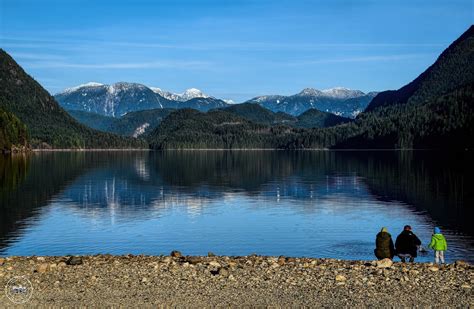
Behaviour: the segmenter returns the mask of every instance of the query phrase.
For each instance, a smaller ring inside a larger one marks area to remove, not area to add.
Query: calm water
[[[204,255],[209,251],[227,255],[246,255],[251,254],[326,257],[349,259],[373,259],[374,239],[381,226],[387,226],[394,239],[406,224],[410,224],[425,246],[429,242],[433,225],[439,225],[444,229],[449,245],[447,260],[464,259],[474,262],[473,193],[469,181],[473,174],[471,152],[453,155],[430,152],[366,152],[190,151],[180,152],[86,152],[33,154],[28,156],[0,157],[0,255],[51,255],[107,253],[116,254],[166,254],[175,249],[191,255]],[[432,260],[431,253],[418,259],[424,261]]]

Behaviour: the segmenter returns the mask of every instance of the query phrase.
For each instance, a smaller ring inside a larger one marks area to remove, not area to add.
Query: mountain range
[[[228,100],[218,99],[208,95],[195,88],[191,88],[179,94],[174,93],[154,87],[148,87],[142,84],[121,82],[110,85],[92,82],[69,88],[55,95],[56,100],[67,110],[76,110],[90,112],[113,117],[119,117],[129,112],[149,109],[164,108],[190,108],[202,111],[207,111],[211,109],[227,107],[231,105]],[[274,112],[282,112],[296,116],[310,109],[315,109],[354,119],[368,104],[376,94],[375,92],[365,94],[364,92],[340,87],[323,90],[308,88],[295,95],[289,96],[272,95],[256,97],[245,102],[258,104]]]
[[[247,103],[256,103],[275,112],[281,111],[293,115],[298,115],[310,109],[316,109],[337,115],[350,118],[354,118],[365,109],[370,102],[378,93],[374,92],[365,93],[359,90],[353,90],[341,87],[339,87],[323,90],[319,90],[312,88],[306,88],[297,94],[288,96],[276,95],[259,96],[247,101]]]
[[[201,111],[205,111],[216,108],[224,107],[229,104],[224,101],[211,97],[194,88],[189,89],[181,94],[176,94],[162,90],[158,88],[151,88],[141,84],[137,83],[120,82],[109,85],[94,82],[90,82],[85,84],[66,89],[62,92],[55,95],[55,98],[64,109],[72,111],[83,111],[113,117],[120,117],[130,112],[137,111],[161,108],[193,108]]]

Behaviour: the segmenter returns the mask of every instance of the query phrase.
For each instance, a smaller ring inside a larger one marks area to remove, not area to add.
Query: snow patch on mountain
[[[151,125],[147,122],[136,128],[132,136],[135,138],[136,138],[141,135],[145,133],[146,129]]]
[[[333,87],[335,88],[325,89],[321,91],[324,95],[331,97],[336,98],[346,99],[359,97],[365,95],[365,93],[359,90],[352,90],[347,88],[341,87]]]
[[[182,93],[174,93],[167,91],[160,89],[162,88],[154,87],[150,87],[150,89],[154,92],[167,99],[175,101],[179,101],[183,102],[194,98],[209,98],[210,96],[204,93],[200,90],[195,88],[191,88],[186,90]]]
[[[365,93],[359,90],[354,90],[342,87],[336,87],[327,89],[320,90],[313,88],[307,88],[303,89],[300,93],[296,94],[296,96],[317,97],[325,97],[341,99],[346,99],[359,97],[365,95]]]
[[[208,98],[209,96],[205,94],[200,90],[195,88],[191,88],[186,90],[181,94],[180,93],[181,98],[186,101],[195,98]]]
[[[313,88],[306,88],[296,95],[303,96],[319,96],[323,93],[321,91]]]
[[[177,94],[167,91],[160,89],[162,88],[154,87],[150,87],[151,90],[155,93],[169,100],[176,101],[181,101],[181,98],[179,94]]]
[[[91,87],[95,87],[104,86],[104,84],[95,82],[89,82],[84,84],[83,84],[73,87],[67,88],[61,93],[70,93],[78,90],[82,88]]]
[[[284,98],[283,96],[279,95],[263,95],[265,96],[261,96],[251,99],[251,101],[255,101],[261,103],[259,102],[270,101],[278,101]]]

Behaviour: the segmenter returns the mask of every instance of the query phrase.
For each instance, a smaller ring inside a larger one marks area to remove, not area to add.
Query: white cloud
[[[284,63],[283,65],[294,66],[307,65],[320,64],[343,63],[371,62],[396,61],[412,59],[419,58],[424,58],[433,56],[435,54],[418,53],[420,54],[410,54],[388,55],[381,55],[369,56],[357,57],[335,58],[324,58],[312,60],[307,60],[291,62]]]
[[[40,48],[51,48],[59,50],[78,50],[99,49],[107,49],[113,47],[124,47],[147,48],[189,50],[244,50],[263,51],[284,50],[307,51],[317,50],[338,49],[386,48],[438,47],[447,45],[439,43],[410,43],[398,42],[393,43],[375,42],[343,43],[320,43],[284,42],[240,41],[230,41],[217,43],[213,42],[200,42],[196,43],[182,42],[165,42],[161,39],[158,39],[162,42],[138,41],[116,41],[100,40],[78,39],[61,38],[51,39],[46,38],[10,37],[0,36],[0,40],[3,46],[13,48],[37,49]]]
[[[207,69],[212,63],[201,61],[178,61],[164,60],[162,61],[136,62],[110,63],[76,63],[56,61],[42,61],[26,63],[23,63],[24,66],[30,68],[65,68],[88,69],[147,69],[166,68],[189,69]]]

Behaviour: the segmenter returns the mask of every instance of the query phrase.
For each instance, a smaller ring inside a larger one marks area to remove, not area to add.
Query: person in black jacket
[[[403,230],[398,236],[396,240],[395,247],[396,253],[403,263],[405,262],[407,257],[409,260],[409,262],[414,262],[414,260],[417,256],[418,247],[421,245],[421,241],[419,239],[412,231],[411,226],[406,225]]]
[[[376,247],[374,251],[375,255],[377,259],[381,260],[386,258],[393,259],[394,253],[394,247],[393,242],[391,236],[388,232],[387,228],[383,227],[376,237]]]

